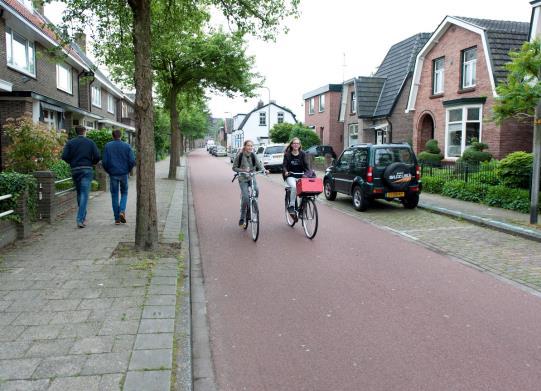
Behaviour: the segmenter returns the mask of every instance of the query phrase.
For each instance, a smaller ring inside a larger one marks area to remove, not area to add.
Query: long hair
[[[299,142],[299,152],[303,151],[302,150],[302,145],[300,139],[297,137],[295,137],[291,139],[288,145],[285,150],[285,153],[291,153],[292,149],[292,145],[295,141]]]
[[[252,147],[253,145],[253,141],[249,139],[244,141],[242,151],[243,153],[247,151],[245,151],[246,146],[248,143],[252,143]]]

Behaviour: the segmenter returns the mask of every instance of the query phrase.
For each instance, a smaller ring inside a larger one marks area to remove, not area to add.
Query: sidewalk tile
[[[173,333],[160,333],[158,334],[138,334],[135,343],[135,349],[138,350],[165,349],[171,348],[173,345]]]
[[[8,381],[4,383],[0,384],[0,390],[3,391],[46,391],[49,387],[49,379],[43,379],[41,380],[20,380]]]
[[[91,337],[85,338],[75,341],[74,345],[70,351],[70,354],[81,354],[100,353],[111,352],[113,344],[113,337],[109,336],[97,336],[95,337]]]
[[[162,391],[170,391],[170,371],[131,371],[127,374],[123,391],[139,391],[143,390]]]
[[[67,354],[74,344],[75,340],[73,339],[54,339],[56,340],[38,341],[34,342],[31,347],[26,353],[26,357],[39,357],[62,356]]]
[[[130,362],[129,366],[129,370],[156,370],[171,369],[172,365],[172,349],[158,349],[154,350],[138,350],[133,352]]]
[[[127,371],[130,356],[130,352],[122,352],[120,353],[111,353],[95,354],[89,355],[87,360],[81,372],[82,375],[104,374],[117,373]]]
[[[139,333],[145,334],[162,333],[170,333],[174,332],[174,319],[143,319],[140,324]]]
[[[58,378],[54,379],[48,391],[68,391],[66,390],[75,391],[99,391],[99,387],[101,379],[101,376],[82,376],[78,377],[70,377]]]
[[[33,373],[41,361],[41,359],[37,358],[30,359],[3,360],[0,360],[0,379],[6,380],[30,378]]]
[[[70,356],[49,357],[44,359],[40,364],[32,376],[37,379],[50,378],[75,376],[78,375],[87,359],[86,356],[81,355],[77,356],[70,355]]]
[[[147,319],[159,319],[170,318],[175,319],[175,306],[145,306],[143,310],[142,318]]]

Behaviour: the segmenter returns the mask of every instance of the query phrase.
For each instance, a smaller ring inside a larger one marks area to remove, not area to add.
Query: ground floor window
[[[348,146],[354,145],[358,143],[358,124],[354,123],[356,124],[349,124],[348,127],[348,132],[349,144]]]
[[[387,127],[383,127],[385,128],[376,129],[376,144],[385,144],[390,142],[389,137],[388,131]]]
[[[50,129],[61,129],[62,115],[63,114],[52,110],[44,109],[42,109],[42,113],[41,119],[42,117],[42,122]]]
[[[448,108],[446,112],[446,121],[445,158],[456,158],[460,157],[466,148],[471,145],[473,138],[481,142],[482,128],[482,106],[465,106],[459,107]]]

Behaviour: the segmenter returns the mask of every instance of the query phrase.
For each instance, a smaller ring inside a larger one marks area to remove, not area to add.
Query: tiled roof
[[[50,23],[45,17],[41,15],[36,11],[32,11],[25,7],[23,4],[16,0],[4,0],[4,2],[14,9],[18,13],[25,18],[27,22],[32,25],[39,29],[42,33],[52,40],[58,45],[60,45],[61,40],[55,32],[49,27]],[[68,46],[64,46],[64,49],[72,56],[77,60],[83,62],[79,55],[73,51],[74,50]]]
[[[327,84],[317,89],[311,91],[303,95],[303,99],[305,100],[324,93],[330,91],[337,92],[341,92],[342,90],[342,84]]]
[[[505,64],[510,61],[509,51],[519,49],[524,42],[528,40],[530,25],[528,22],[523,22],[479,19],[464,17],[453,17],[455,18],[485,30],[487,37],[490,57],[492,61],[494,76],[496,84],[505,80],[507,73],[505,68]]]
[[[400,42],[392,46],[375,74],[375,77],[386,78],[386,81],[382,91],[381,96],[375,109],[373,116],[377,117],[390,115],[406,80],[414,69],[416,57],[418,53],[430,37],[431,33],[419,33]]]
[[[248,120],[252,113],[253,113],[272,104],[273,105],[279,108],[292,114],[293,117],[296,122],[296,118],[295,114],[290,110],[282,106],[278,105],[275,103],[269,103],[260,107],[257,107],[251,111],[247,114],[246,115],[243,120],[239,126],[239,129],[243,129],[243,128],[245,124]]]
[[[359,117],[364,118],[373,116],[380,98],[382,90],[386,82],[386,78],[370,77],[359,77],[356,81],[357,107],[357,113]]]

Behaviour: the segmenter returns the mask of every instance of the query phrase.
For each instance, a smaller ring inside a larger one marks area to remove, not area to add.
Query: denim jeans
[[[110,188],[112,203],[112,207],[115,221],[120,219],[120,213],[125,212],[127,203],[128,193],[128,175],[113,176],[110,176]],[[120,191],[120,203],[119,200],[119,189]]]
[[[239,184],[241,192],[241,201],[240,214],[240,218],[244,220],[246,217],[246,213],[248,205],[249,199],[249,192],[250,182],[246,181],[246,182],[239,181]],[[257,183],[254,178],[254,190],[257,197],[258,192],[258,188]]]
[[[83,223],[86,218],[87,210],[87,205],[93,177],[93,172],[92,168],[83,168],[72,171],[72,178],[75,185],[76,190],[77,194],[77,198],[78,210],[76,219],[77,223]]]

